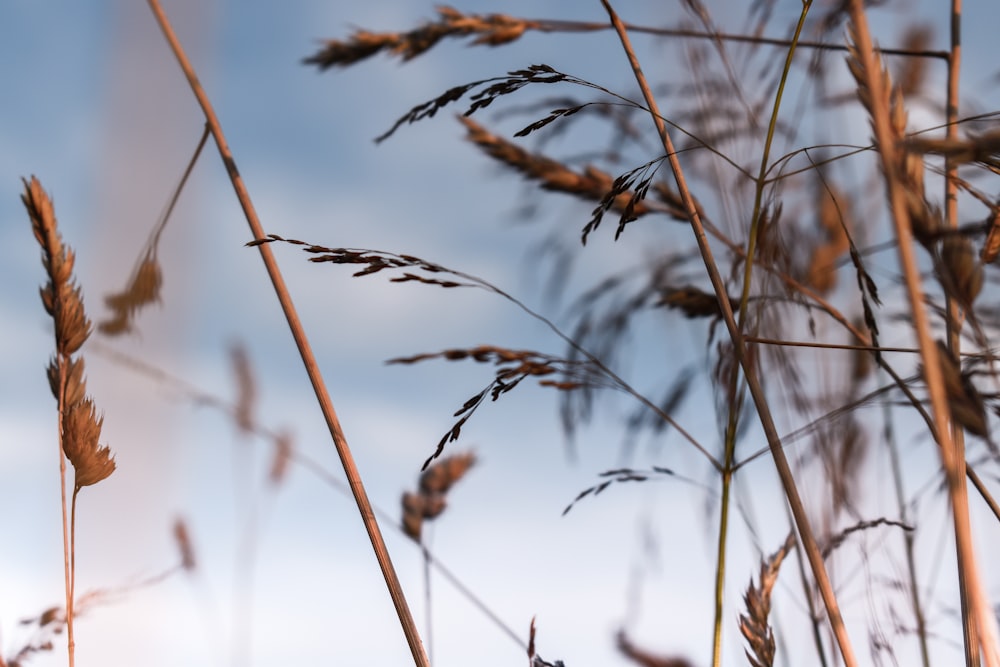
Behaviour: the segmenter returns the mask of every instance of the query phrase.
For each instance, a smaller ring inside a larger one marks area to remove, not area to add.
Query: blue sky
[[[213,102],[266,230],[319,244],[406,252],[486,279],[567,323],[538,287],[543,277],[529,252],[558,225],[577,230],[591,207],[556,196],[541,205],[539,224],[523,224],[518,202],[527,192],[517,177],[500,171],[460,139],[464,132],[447,110],[377,146],[371,141],[406,110],[457,84],[540,62],[627,92],[634,90],[627,64],[613,35],[527,36],[509,48],[490,50],[449,42],[407,65],[379,57],[343,71],[320,73],[299,64],[324,37],[345,37],[355,25],[374,30],[405,29],[432,15],[433,4],[380,0],[364,3],[177,2],[165,5]],[[275,495],[261,490],[268,444],[241,439],[224,417],[94,351],[87,353],[89,389],[105,413],[104,439],[116,453],[119,469],[107,482],[81,492],[77,561],[79,589],[125,590],[78,621],[77,654],[81,664],[219,665],[251,653],[255,664],[399,665],[410,658],[352,501],[300,468]],[[22,178],[35,173],[54,198],[63,237],[78,253],[77,270],[93,319],[100,319],[102,296],[122,285],[200,137],[202,118],[143,2],[10,2],[0,23],[0,76],[6,92],[0,110],[0,341],[0,510],[6,544],[0,552],[0,647],[6,655],[26,637],[18,622],[63,598],[54,405],[43,374],[51,349],[48,323],[36,294],[44,276],[19,196]],[[624,624],[644,647],[708,662],[714,491],[678,482],[615,487],[559,517],[568,501],[622,461],[617,416],[630,405],[619,397],[608,401],[568,457],[553,392],[525,385],[473,416],[456,447],[473,447],[482,461],[452,493],[451,507],[431,531],[433,552],[525,640],[531,618],[537,614],[539,653],[572,666],[623,663],[613,649],[613,633]],[[413,367],[385,366],[386,358],[488,343],[560,353],[563,345],[536,322],[495,296],[349,278],[348,270],[308,264],[295,248],[275,247],[373,502],[395,515],[401,492],[415,485],[419,467],[452,422],[451,414],[490,379],[486,367],[435,362]],[[236,340],[246,346],[258,376],[260,422],[292,433],[297,447],[339,475],[338,463],[256,252],[243,247],[250,234],[213,146],[209,142],[166,230],[159,254],[166,274],[162,304],[143,312],[138,333],[115,348],[223,398],[233,394],[226,350]],[[523,650],[436,575],[432,582],[435,665],[509,665],[525,659]],[[705,371],[703,323],[673,325],[667,346],[660,341],[662,318],[634,341],[641,353],[619,370],[643,389],[691,364]],[[761,548],[771,552],[781,542],[786,528],[773,471],[762,458],[743,477],[762,518]],[[734,618],[758,556],[738,529],[727,592],[726,664],[746,664]],[[472,1],[462,11],[601,21],[600,3]],[[425,627],[422,559],[412,543],[387,527],[389,547],[421,628]],[[707,482],[705,462],[672,435],[642,447],[634,465],[665,465]],[[169,527],[177,515],[188,519],[200,563],[195,577],[178,574],[153,587],[129,588],[177,563]],[[633,260],[636,249],[602,235],[591,242],[575,274],[583,283]],[[617,5],[627,20],[655,25],[677,20],[680,10],[632,0]],[[702,394],[683,414],[682,422],[711,439],[715,422]],[[683,66],[673,50],[646,44],[647,70]],[[989,17],[971,16],[966,36],[969,60],[992,43],[976,37]],[[867,604],[856,574],[846,573],[854,603],[861,624]],[[940,508],[929,513],[928,546],[947,533]],[[790,575],[783,615],[800,614],[801,593]],[[989,99],[990,72],[971,68],[968,84]],[[723,2],[715,18],[736,28],[745,9]],[[631,236],[648,255],[663,245],[653,229]],[[786,26],[798,14],[797,3],[779,3],[775,25]],[[63,646],[33,659],[35,665],[65,664]],[[910,463],[933,468],[933,453],[925,443]],[[884,508],[887,490],[873,486],[873,508]],[[946,588],[953,572],[946,560],[936,565]],[[258,520],[253,538],[245,537],[251,507]],[[942,640],[935,650],[954,658],[955,645]],[[250,553],[253,585],[241,578]]]

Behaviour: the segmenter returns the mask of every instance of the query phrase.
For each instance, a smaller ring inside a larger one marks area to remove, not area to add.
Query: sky
[[[119,469],[107,481],[81,492],[77,531],[78,590],[100,593],[76,624],[78,664],[128,665],[333,664],[405,665],[410,656],[353,503],[339,487],[297,465],[278,489],[266,486],[270,443],[238,434],[231,420],[182,387],[230,401],[235,394],[228,352],[237,343],[246,349],[257,379],[259,423],[291,435],[295,447],[339,480],[344,477],[256,251],[243,246],[251,237],[212,142],[208,142],[157,249],[165,276],[161,303],[142,312],[136,333],[114,341],[95,334],[86,354],[89,390],[104,414],[103,440],[113,449]],[[353,28],[406,29],[433,15],[433,3],[393,1],[280,3],[177,0],[164,4],[212,102],[266,231],[323,245],[403,252],[482,277],[566,326],[565,303],[546,298],[545,273],[533,251],[562,228],[578,234],[592,207],[560,197],[535,200],[517,176],[501,171],[461,140],[464,131],[447,110],[377,145],[372,141],[402,114],[452,86],[541,62],[631,94],[631,72],[614,35],[528,35],[504,49],[469,48],[454,40],[407,64],[381,56],[344,70],[320,73],[300,63],[324,38],[345,37]],[[6,92],[0,106],[0,428],[0,650],[6,657],[31,636],[20,622],[64,599],[54,406],[44,373],[52,348],[50,325],[36,295],[45,277],[19,196],[24,178],[36,175],[53,198],[63,238],[77,253],[76,269],[92,319],[101,320],[103,296],[122,287],[190,158],[204,126],[201,115],[144,2],[13,2],[2,9],[0,75]],[[448,510],[427,532],[431,552],[521,639],[516,641],[436,572],[428,596],[422,552],[389,524],[382,529],[419,627],[426,629],[430,597],[434,665],[510,665],[524,660],[529,624],[536,617],[538,653],[569,666],[626,664],[613,646],[619,628],[650,650],[708,664],[716,487],[701,458],[673,432],[642,443],[629,465],[671,467],[687,478],[612,487],[561,515],[568,503],[624,461],[620,418],[631,406],[623,397],[607,397],[571,446],[561,430],[555,392],[527,384],[478,410],[452,448],[474,450],[480,461],[451,492]],[[482,343],[562,354],[563,342],[511,304],[487,292],[391,284],[380,276],[352,280],[348,268],[309,264],[294,247],[274,246],[372,501],[392,517],[459,407],[491,379],[487,366],[434,361],[414,366],[385,365],[386,359]],[[777,549],[787,531],[777,480],[765,457],[745,470],[739,494],[760,512],[757,535],[736,527],[727,584],[724,664],[746,664],[735,618],[761,552]],[[658,314],[638,333],[617,370],[643,390],[690,367],[705,373],[705,323],[668,321]],[[616,245],[608,232],[591,240],[572,274],[583,286],[664,246],[656,230],[643,229]],[[473,0],[459,9],[534,17],[602,21],[601,4]],[[996,103],[996,78],[976,65],[990,15],[969,7],[967,86]],[[615,4],[626,20],[654,25],[680,21],[681,8],[634,0]],[[180,572],[170,526],[180,516],[188,523],[198,563],[194,572]],[[680,418],[692,431],[713,435],[716,426],[704,392],[688,401]],[[864,645],[866,600],[863,572],[846,572],[847,594]],[[649,70],[685,66],[670,48],[639,42]],[[935,552],[946,534],[944,508],[931,509],[921,545]],[[803,614],[801,592],[790,575],[777,614]],[[952,586],[948,558],[931,558],[930,588]],[[710,6],[723,26],[739,27],[743,4]],[[158,381],[115,358],[124,355],[187,383]],[[56,651],[31,657],[33,666],[65,664],[64,639],[56,638]],[[784,29],[798,14],[797,3],[778,3],[774,23]],[[925,442],[907,465],[934,467],[933,453]],[[959,655],[953,640],[941,638],[934,650],[946,659]],[[482,115],[511,134],[524,122]],[[872,487],[872,508],[885,508],[887,489]],[[996,534],[983,539],[983,554],[996,553]],[[952,629],[946,608],[934,620]],[[523,202],[539,204],[529,220]]]

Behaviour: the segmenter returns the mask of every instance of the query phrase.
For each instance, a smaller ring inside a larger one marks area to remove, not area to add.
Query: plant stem
[[[953,140],[958,138],[958,98],[961,61],[961,42],[960,38],[961,16],[961,0],[951,0],[951,48],[948,63],[946,114],[946,138]],[[963,621],[965,658],[967,667],[977,667],[981,664],[975,619],[970,606],[968,586],[964,568],[958,567],[960,602]],[[958,229],[957,184],[957,166],[954,161],[945,157],[945,226],[949,229]],[[959,358],[961,347],[959,333],[961,326],[959,305],[946,290],[945,297],[947,315],[946,319],[947,341],[949,350]],[[956,456],[965,459],[965,445],[963,428],[953,421],[951,425],[951,434]],[[965,545],[959,542],[955,547],[960,551]],[[963,557],[959,555],[959,562],[963,562]]]
[[[70,578],[69,601],[67,608],[67,635],[69,644],[72,648],[70,655],[70,667],[74,664],[75,643],[69,631],[70,626],[70,620],[73,616],[75,603],[75,519],[78,493],[81,487],[74,486],[71,503],[70,536]]]
[[[856,50],[872,100],[872,123],[885,178],[891,213],[896,232],[899,260],[909,299],[910,313],[921,353],[926,382],[930,396],[937,440],[950,495],[960,581],[970,597],[970,614],[963,619],[967,624],[976,623],[979,634],[979,646],[989,667],[1000,667],[1000,646],[992,610],[985,595],[973,549],[965,474],[964,456],[957,450],[949,428],[950,418],[937,345],[932,339],[930,324],[926,311],[920,275],[915,256],[911,224],[904,199],[903,186],[898,177],[898,148],[893,138],[889,117],[889,100],[885,98],[882,68],[875,58],[872,41],[862,0],[851,0],[849,10],[856,41]]]
[[[917,634],[920,647],[923,667],[930,667],[925,617],[922,608],[916,570],[914,543],[914,531],[903,531],[904,545],[907,567],[910,598],[917,627]],[[899,445],[892,424],[889,404],[883,403],[883,417],[884,423],[883,436],[888,448],[899,517],[902,523],[909,524],[909,520],[906,505]]]
[[[63,447],[63,426],[65,409],[66,359],[62,358],[58,361],[59,379],[58,424],[58,452],[60,467],[60,481],[64,559],[64,575],[68,662],[69,667],[75,667],[75,650],[73,604],[73,568],[71,563],[72,551],[70,539],[68,509],[66,491],[66,458]]]
[[[305,332],[270,247],[265,243],[258,248],[315,393],[346,475],[392,600],[415,664],[419,667],[430,667],[415,624],[355,463]],[[249,195],[240,175],[213,108],[195,72],[158,1],[147,1],[203,112],[254,238],[264,238],[265,234]]]
[[[714,599],[714,612],[712,654],[712,667],[720,667],[721,663],[725,579],[726,541],[728,533],[729,501],[734,467],[736,442],[740,409],[744,399],[744,385],[737,386],[739,374],[734,372],[730,379],[729,396],[739,395],[729,406],[729,417],[725,437],[722,479],[722,486]],[[796,29],[789,47],[776,93],[762,153],[760,168],[755,187],[755,198],[744,262],[745,266],[743,286],[740,301],[737,331],[744,333],[751,286],[756,244],[761,222],[763,193],[768,164],[783,93],[798,41],[812,0],[805,0]]]
[[[793,474],[786,458],[761,384],[754,368],[748,361],[743,342],[742,334],[737,325],[723,280],[716,264],[697,210],[663,119],[632,47],[625,27],[607,0],[601,0],[621,41],[655,124],[674,175],[678,190],[685,205],[694,234],[728,330],[754,402],[799,533],[800,543],[809,560],[818,587],[827,609],[832,629],[837,639],[846,667],[856,667],[857,663],[835,595],[795,483]]]

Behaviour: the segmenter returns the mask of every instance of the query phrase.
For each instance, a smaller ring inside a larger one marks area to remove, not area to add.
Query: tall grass
[[[702,656],[662,656],[642,646],[625,624],[611,638],[626,663],[653,665],[722,664],[738,629],[750,664],[862,664],[866,640],[873,665],[919,655],[925,667],[942,661],[940,644],[962,644],[966,666],[1000,667],[992,555],[977,548],[977,535],[995,532],[997,524],[972,521],[972,507],[981,504],[1000,522],[995,493],[1000,452],[991,433],[999,407],[993,338],[999,326],[990,288],[1000,245],[1000,208],[995,178],[1000,171],[1000,131],[993,111],[963,117],[960,96],[962,7],[953,0],[950,35],[937,51],[925,26],[913,25],[894,49],[896,35],[874,38],[863,1],[760,3],[748,8],[742,32],[723,32],[723,8],[685,0],[685,20],[670,29],[633,24],[608,0],[600,0],[608,21],[584,22],[475,14],[440,6],[436,18],[397,33],[358,29],[345,39],[331,39],[302,63],[323,70],[357,66],[379,52],[412,61],[451,39],[506,49],[510,71],[429,94],[375,139],[379,143],[455,107],[470,146],[546,195],[567,195],[590,208],[575,227],[554,231],[554,283],[572,299],[564,315],[551,316],[471,270],[394,249],[343,248],[328,238],[288,239],[260,220],[209,97],[159,1],[148,3],[205,119],[206,129],[180,187],[211,136],[236,196],[294,341],[347,480],[346,486],[255,417],[249,358],[233,352],[241,398],[231,406],[155,369],[128,360],[137,373],[180,387],[190,400],[224,409],[242,433],[263,435],[274,445],[270,479],[279,485],[290,462],[307,468],[354,499],[415,665],[431,665],[431,638],[462,630],[432,625],[432,573],[437,570],[524,651],[532,667],[553,666],[536,652],[536,624],[520,618],[524,639],[443,565],[422,533],[423,524],[442,515],[450,488],[479,458],[452,450],[476,415],[531,382],[554,391],[566,435],[574,438],[613,392],[628,400],[625,438],[675,439],[699,462],[681,471],[661,460],[604,471],[566,507],[564,513],[615,486],[682,481],[710,486],[711,589],[713,615]],[[354,277],[498,297],[546,328],[561,351],[530,350],[478,342],[391,359],[408,366],[434,360],[471,362],[487,369],[426,459],[417,491],[402,494],[400,519],[372,505],[274,251],[287,245],[303,249],[319,275],[331,264],[352,267]],[[55,322],[56,350],[47,374],[58,406],[66,602],[35,621],[39,628],[66,627],[69,665],[74,664],[76,494],[116,470],[109,448],[98,443],[102,422],[85,390],[81,349],[92,331],[48,197],[33,177],[22,198],[44,258],[43,306]],[[517,62],[517,42],[531,34],[601,32],[615,41],[634,80],[611,85],[548,64]],[[650,392],[628,378],[629,343],[651,313],[667,324],[659,338],[694,329],[703,342],[701,371],[646,368],[660,383]],[[98,328],[109,339],[136,330],[144,308],[158,300],[163,279],[156,252],[169,210],[137,262],[126,289],[105,299],[113,315]],[[949,511],[957,600],[941,600],[926,578],[931,559],[914,540],[940,506]],[[423,556],[426,627],[419,629],[381,532],[387,524],[416,542]],[[926,491],[903,460],[902,438],[933,441],[939,460]],[[755,510],[753,495],[766,495],[746,471],[766,459],[774,467],[781,500]],[[675,48],[685,66],[668,68],[633,43],[653,39]],[[637,246],[630,264],[606,271],[600,241]],[[186,572],[198,567],[186,522],[172,527]],[[503,106],[521,130],[492,129],[482,117]],[[760,560],[759,572],[733,572],[734,549]],[[0,667],[19,665],[47,646],[40,642],[0,660]],[[910,110],[918,103],[941,116],[932,126],[915,126]],[[843,609],[857,609],[851,594],[868,600],[867,628]],[[929,62],[948,66],[940,94],[926,72]],[[892,504],[883,503],[871,480],[891,477]],[[755,541],[778,526],[790,536],[778,545]],[[749,578],[739,609],[726,592]],[[67,459],[76,473],[70,505],[65,495]],[[940,619],[941,608],[958,608],[958,623]],[[553,152],[560,135],[572,138],[562,156]],[[674,534],[675,548],[689,548],[685,536]],[[736,523],[751,542],[735,542]],[[711,397],[692,409],[686,398]]]

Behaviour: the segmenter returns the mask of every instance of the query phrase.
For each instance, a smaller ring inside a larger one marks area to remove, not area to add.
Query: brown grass
[[[157,250],[167,220],[208,134],[212,134],[244,213],[302,358],[374,549],[416,665],[430,665],[384,543],[376,516],[418,543],[424,555],[428,626],[422,641],[431,647],[430,568],[439,564],[427,545],[426,523],[442,516],[450,489],[478,462],[474,453],[445,453],[477,410],[529,383],[558,390],[564,428],[571,437],[613,389],[633,403],[623,422],[623,459],[635,455],[637,437],[677,435],[697,456],[698,474],[686,475],[658,463],[608,469],[569,503],[594,498],[615,484],[660,481],[710,489],[708,535],[715,543],[711,665],[722,664],[723,626],[734,617],[727,600],[733,523],[745,521],[755,554],[761,538],[749,498],[759,490],[746,477],[750,463],[769,456],[783,494],[779,507],[767,507],[769,528],[787,504],[789,537],[761,566],[745,592],[738,625],[753,667],[804,661],[778,655],[782,639],[809,625],[816,648],[810,663],[856,665],[859,634],[840,610],[859,591],[852,574],[862,572],[873,660],[895,659],[882,609],[918,644],[925,667],[940,626],[933,610],[960,606],[966,666],[1000,667],[1000,644],[987,587],[989,574],[974,548],[976,530],[991,530],[972,523],[967,480],[1000,521],[1000,509],[989,491],[1000,456],[990,426],[1000,409],[993,344],[1000,316],[988,297],[1000,243],[995,177],[1000,171],[1000,130],[975,130],[958,116],[961,54],[955,28],[948,51],[933,51],[934,33],[924,25],[906,26],[898,49],[876,47],[862,0],[815,8],[806,0],[791,39],[766,38],[771,10],[750,9],[744,35],[724,34],[707,3],[686,1],[687,18],[701,29],[638,27],[621,19],[609,0],[601,0],[610,20],[593,23],[462,12],[446,6],[415,29],[379,32],[357,29],[347,38],[329,40],[303,63],[323,69],[352,66],[381,52],[409,61],[452,39],[469,38],[470,46],[512,45],[529,33],[615,31],[641,99],[539,63],[449,89],[402,115],[377,141],[465,99],[469,105],[459,118],[470,146],[546,193],[560,192],[589,212],[566,237],[574,246],[600,236],[605,213],[618,216],[612,239],[638,248],[627,268],[608,273],[592,247],[579,256],[593,285],[581,290],[563,326],[482,278],[410,254],[312,244],[264,232],[210,103],[157,1],[149,2],[206,118],[206,133],[162,220],[158,222],[122,290],[104,299],[112,315],[98,326],[108,336],[132,331],[146,306],[160,301],[164,277]],[[390,364],[468,360],[488,369],[426,461],[417,488],[401,495],[401,521],[371,506],[271,248],[276,241],[301,246],[313,263],[348,265],[355,275],[448,290],[475,288],[500,296],[548,328],[565,347],[562,354],[483,343],[393,358]],[[74,255],[59,236],[51,200],[33,177],[22,194],[48,275],[41,301],[54,323],[56,351],[46,373],[58,404],[66,601],[26,620],[39,634],[0,667],[14,667],[43,650],[65,626],[71,666],[74,660],[75,578],[74,528],[77,493],[116,471],[110,449],[99,442],[103,420],[87,393],[82,347],[92,330],[73,271]],[[190,400],[225,410],[243,436],[262,436],[273,446],[264,486],[283,484],[293,463],[336,485],[332,474],[297,450],[289,433],[264,428],[257,413],[258,385],[245,349],[231,349],[237,397],[230,403],[190,390]],[[687,330],[704,339],[704,358],[663,365],[663,385],[641,393],[619,371],[643,320],[671,327],[657,341]],[[951,514],[960,604],[930,596],[914,538],[934,506],[947,504]],[[560,86],[581,90],[595,98],[552,97],[516,112],[533,115],[512,137],[470,117],[513,95]],[[892,425],[899,418],[918,423],[939,452],[939,467],[920,491],[903,462],[908,453]],[[679,54],[689,68],[659,87],[632,41],[636,34],[683,40]],[[614,639],[624,659],[639,665],[685,667],[690,661],[645,650],[623,626]],[[872,144],[846,147],[837,124],[822,122],[859,105],[871,123]],[[583,117],[609,127],[607,148],[596,132],[564,158],[553,145],[557,133],[579,128]],[[891,466],[895,507],[867,519],[866,481],[885,478],[884,464]],[[945,130],[937,135],[909,125],[914,103],[944,108]],[[198,568],[188,524],[179,519],[172,528],[183,572]],[[776,583],[782,561],[794,552],[799,570],[799,589],[785,596]],[[786,82],[797,75],[818,91],[814,99],[783,100]],[[686,428],[693,411],[715,417],[714,430],[699,438]],[[932,62],[948,65],[947,91],[936,99]],[[526,649],[531,667],[555,667],[536,654],[534,619]],[[834,73],[839,63],[843,52],[853,84],[847,92]],[[895,552],[862,539],[868,532],[904,550],[902,566]],[[684,406],[699,384],[711,393],[711,402]],[[71,515],[66,497],[65,460],[74,467]],[[524,646],[487,606],[468,594],[498,627]],[[885,582],[874,561],[906,569]],[[880,344],[910,334],[916,343]],[[789,611],[780,624],[771,607]],[[819,130],[802,120],[815,114]],[[952,21],[962,20],[955,0]]]
[[[43,305],[53,321],[56,353],[49,363],[47,371],[51,390],[57,402],[59,420],[58,431],[60,478],[62,501],[65,593],[65,623],[70,667],[75,663],[74,616],[76,574],[75,567],[75,525],[77,497],[81,489],[101,482],[115,471],[115,462],[108,447],[99,443],[104,418],[98,415],[93,400],[87,395],[83,356],[78,353],[90,335],[92,327],[84,309],[82,291],[76,283],[73,270],[75,258],[73,250],[63,244],[58,228],[53,205],[37,178],[32,177],[30,181],[24,181],[25,191],[21,197],[30,219],[35,237],[42,250],[42,262],[49,280],[41,291]],[[65,466],[66,459],[73,466],[74,478],[70,516],[67,521]]]

